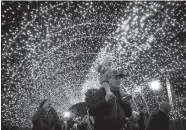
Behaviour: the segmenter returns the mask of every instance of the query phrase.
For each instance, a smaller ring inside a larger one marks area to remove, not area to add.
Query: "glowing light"
[[[69,118],[71,115],[71,113],[67,111],[68,112],[64,112],[64,116],[65,118]]]
[[[161,84],[159,80],[154,80],[156,81],[152,81],[149,83],[149,87],[153,90],[160,90],[161,86]]]

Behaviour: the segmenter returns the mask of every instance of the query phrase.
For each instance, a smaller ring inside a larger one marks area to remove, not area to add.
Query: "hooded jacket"
[[[126,104],[122,101],[118,91],[113,91],[113,92],[116,97],[117,98],[112,99],[107,102],[106,103],[105,97],[106,93],[103,87],[96,92],[89,105],[89,113],[90,115],[95,117],[95,130],[120,130],[126,122],[126,117],[130,117],[132,114],[132,109],[130,104]]]
[[[138,122],[139,126],[139,130],[145,130],[146,126],[147,127],[149,116],[148,112],[141,111],[140,113]]]

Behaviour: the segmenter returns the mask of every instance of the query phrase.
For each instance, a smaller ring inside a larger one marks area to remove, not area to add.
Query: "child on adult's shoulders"
[[[102,86],[105,90],[107,96],[111,98],[115,98],[115,96],[112,92],[110,88],[110,86],[108,82],[109,74],[109,73],[113,72],[114,69],[113,69],[111,65],[112,65],[112,60],[113,60],[111,56],[105,56],[103,59],[102,63],[97,65],[96,69],[100,75],[99,81],[101,85],[101,88]],[[122,98],[123,101],[127,103],[129,103],[132,98],[132,96],[128,93],[124,93],[123,97]],[[121,74],[122,77],[123,68],[122,67],[119,71]]]

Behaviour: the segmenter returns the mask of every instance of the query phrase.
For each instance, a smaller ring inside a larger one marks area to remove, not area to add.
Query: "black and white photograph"
[[[140,1],[136,0],[132,1],[94,1],[89,0],[79,1],[68,0],[56,1],[49,0],[45,1],[38,0],[12,1],[1,0],[1,129],[4,130],[186,130],[186,1],[152,1],[148,0]]]

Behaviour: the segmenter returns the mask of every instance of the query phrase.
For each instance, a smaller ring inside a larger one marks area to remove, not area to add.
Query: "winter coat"
[[[56,111],[52,108],[47,112],[42,108],[40,109],[33,115],[32,120],[33,126],[32,130],[42,130],[42,127],[45,130],[61,130],[61,126],[59,117],[58,116]]]
[[[153,111],[149,119],[149,120],[146,130],[169,130],[169,118],[162,110],[158,109],[157,109]]]
[[[130,117],[132,114],[132,109],[130,104],[126,104],[122,101],[118,91],[113,91],[113,92],[116,97],[115,99],[112,99],[107,102],[106,103],[105,97],[106,93],[104,88],[100,88],[95,94],[89,106],[89,113],[90,115],[95,117],[95,124],[94,130],[120,130],[126,122],[126,117]]]

